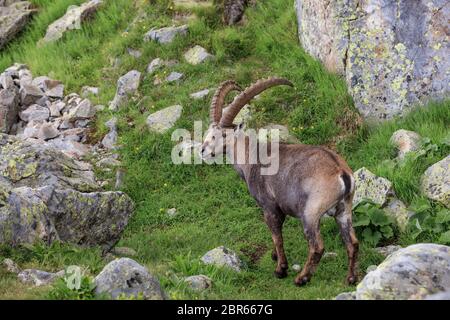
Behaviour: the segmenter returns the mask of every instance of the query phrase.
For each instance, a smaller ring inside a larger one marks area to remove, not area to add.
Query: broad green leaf
[[[377,231],[373,232],[370,228],[366,228],[362,233],[364,240],[373,246],[377,245],[382,236],[380,232]]]
[[[380,230],[384,237],[388,239],[392,237],[393,237],[394,233],[393,235],[393,229],[389,226],[384,226],[380,228]]]
[[[379,226],[381,226],[388,225],[390,222],[387,216],[382,209],[375,209],[370,211],[370,215],[371,221],[374,225]]]
[[[437,211],[436,218],[436,223],[438,223],[442,224],[448,222],[450,222],[450,210],[446,209],[443,209],[438,212]]]
[[[354,228],[355,227],[364,226],[368,226],[370,223],[370,219],[367,215],[363,214],[362,214],[355,216],[357,217],[353,223]]]

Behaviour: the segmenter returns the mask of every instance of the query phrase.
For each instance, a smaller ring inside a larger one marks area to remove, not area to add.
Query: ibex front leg
[[[285,215],[281,214],[274,214],[270,212],[265,211],[264,216],[265,221],[269,228],[272,234],[272,237],[275,248],[274,251],[276,254],[277,267],[274,273],[277,278],[283,278],[287,276],[288,264],[286,256],[284,250],[282,232],[282,227],[285,219]],[[274,258],[274,254],[272,252],[272,258]]]
[[[303,221],[304,233],[309,245],[309,251],[307,260],[302,270],[298,275],[295,280],[295,284],[299,286],[305,285],[311,278],[319,263],[324,251],[324,247],[322,238],[321,238],[319,226],[320,226],[320,216],[314,215],[316,214],[312,214],[302,219]]]

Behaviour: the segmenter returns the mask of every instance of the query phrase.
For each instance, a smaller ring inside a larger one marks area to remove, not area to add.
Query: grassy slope
[[[364,166],[392,180],[400,198],[408,204],[420,196],[418,191],[419,177],[428,165],[442,158],[442,152],[406,165],[400,170],[392,170],[381,164],[382,160],[393,158],[394,153],[388,142],[390,135],[398,128],[415,130],[435,142],[441,141],[449,132],[449,104],[441,103],[415,113],[403,120],[387,123],[374,128],[362,128],[343,80],[324,71],[321,65],[302,51],[298,44],[292,1],[274,0],[248,10],[248,25],[238,28],[225,28],[218,24],[216,12],[210,9],[197,12],[198,19],[190,22],[190,35],[165,46],[141,41],[143,33],[152,27],[171,24],[172,7],[164,1],[151,1],[152,5],[145,5],[146,19],[128,28],[136,12],[136,2],[124,0],[110,1],[91,23],[85,25],[82,30],[69,33],[59,42],[37,49],[34,44],[43,34],[48,24],[63,13],[67,5],[83,2],[64,0],[59,1],[35,0],[41,12],[20,39],[12,44],[0,57],[0,71],[15,61],[27,63],[35,75],[47,74],[65,82],[68,92],[77,91],[84,85],[101,86],[101,95],[94,101],[105,105],[113,98],[117,77],[132,69],[143,71],[152,58],[178,59],[181,63],[169,70],[162,70],[155,76],[163,77],[172,70],[185,73],[185,79],[179,84],[153,85],[153,76],[145,76],[141,84],[139,95],[134,102],[120,111],[120,128],[123,163],[127,171],[125,190],[136,200],[137,210],[120,243],[138,250],[137,260],[146,265],[159,277],[172,298],[206,298],[317,299],[333,297],[340,292],[352,289],[343,285],[346,269],[345,252],[333,221],[324,221],[322,228],[326,249],[339,254],[335,260],[323,260],[311,284],[303,288],[293,286],[293,271],[284,281],[272,277],[274,265],[270,258],[271,240],[259,209],[232,168],[224,166],[178,166],[171,164],[170,153],[173,146],[169,133],[162,135],[150,134],[145,127],[145,118],[153,111],[175,104],[183,104],[184,112],[176,127],[192,130],[193,120],[207,120],[209,102],[189,99],[189,93],[214,86],[230,77],[245,85],[258,78],[276,74],[290,79],[296,84],[296,90],[277,88],[265,94],[255,104],[253,125],[258,126],[273,122],[286,124],[302,142],[316,144],[326,144],[339,149],[354,169]],[[2,248],[0,256],[11,256],[24,266],[56,270],[73,263],[87,267],[94,275],[105,265],[96,249],[85,250],[56,245],[49,249],[38,246],[16,250]],[[240,274],[201,265],[197,260],[202,254],[219,245],[225,245],[239,252],[248,265],[248,269]],[[285,227],[286,249],[289,262],[302,264],[306,258],[307,246],[297,220],[288,219]],[[45,296],[46,289],[27,290],[12,277],[0,269],[0,298],[33,298]],[[204,293],[192,293],[177,279],[199,272],[213,277],[215,287]],[[200,44],[216,55],[216,60],[199,66],[191,66],[184,62],[182,54],[194,44]],[[363,244],[360,261],[361,276],[368,265],[379,263],[382,258]],[[98,116],[97,139],[106,131],[102,123],[112,115],[106,111]],[[144,52],[138,60],[126,54],[126,47],[138,48]],[[179,214],[171,219],[164,211],[174,206]],[[111,67],[111,61],[120,56],[122,62],[118,68]],[[403,244],[412,242],[406,235],[397,240]]]

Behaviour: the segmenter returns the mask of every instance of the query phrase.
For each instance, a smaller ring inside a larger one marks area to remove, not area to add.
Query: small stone
[[[450,300],[450,290],[446,290],[448,291],[445,291],[437,293],[430,295],[426,296],[424,300]]]
[[[243,265],[242,261],[239,258],[236,253],[229,249],[223,246],[221,246],[207,252],[201,259],[202,263],[215,265],[219,267],[226,267],[230,268],[235,271],[240,272]]]
[[[88,99],[84,99],[75,107],[70,109],[68,116],[68,119],[72,121],[88,119],[94,117],[96,111],[89,100]]]
[[[195,65],[197,65],[213,58],[213,55],[209,54],[204,48],[198,45],[197,45],[187,51],[184,55],[185,60],[190,64]]]
[[[127,48],[127,50],[128,54],[132,56],[137,59],[141,57],[142,56],[142,52],[140,50],[129,48]]]
[[[121,164],[121,162],[117,160],[112,157],[107,157],[102,159],[96,163],[97,167],[111,167],[120,166]]]
[[[93,108],[97,111],[95,112],[100,112],[105,110],[105,106],[103,105],[97,105]]]
[[[148,32],[144,35],[144,41],[150,41],[150,40],[158,42],[162,44],[166,44],[172,42],[175,38],[178,35],[183,36],[187,35],[188,30],[188,26],[186,25],[181,25],[183,26],[175,27],[166,27],[158,29],[153,28]]]
[[[46,80],[45,83],[45,94],[49,97],[58,99],[62,99],[64,96],[64,86],[60,81],[54,80]]]
[[[293,264],[291,267],[294,272],[300,272],[302,268],[301,267],[299,264]]]
[[[190,97],[197,100],[205,98],[209,94],[210,90],[211,89],[206,89],[190,94]]]
[[[204,275],[193,275],[195,276],[186,277],[184,280],[189,286],[191,289],[199,291],[205,290],[211,287],[212,285],[212,279]]]
[[[144,267],[133,260],[128,258],[121,258],[114,260],[105,266],[103,270],[95,278],[96,289],[95,290],[97,295],[102,294],[109,294],[114,299],[120,298],[121,296],[138,298],[140,296],[147,300],[163,300],[167,298],[161,287],[159,281]]]
[[[150,130],[155,132],[162,133],[166,132],[168,130],[173,127],[176,122],[180,117],[183,109],[181,105],[175,105],[170,107],[163,109],[152,114],[148,117],[146,122]]]
[[[354,292],[344,292],[342,293],[341,293],[335,297],[335,300],[356,300],[356,293]]]
[[[64,270],[57,273],[52,273],[44,271],[33,269],[25,269],[18,274],[18,279],[22,282],[27,284],[31,284],[35,286],[39,286],[48,285],[52,283],[59,278],[63,277],[65,273]]]
[[[53,124],[49,123],[45,123],[41,125],[37,133],[37,137],[40,139],[47,140],[53,139],[59,136],[59,131],[55,128]]]
[[[171,72],[166,78],[166,82],[173,82],[180,81],[184,76],[184,74],[177,72]]]
[[[398,151],[398,158],[403,159],[407,153],[419,150],[421,146],[421,136],[415,132],[402,129],[394,132],[390,140],[393,145],[397,147]]]
[[[16,273],[17,275],[21,271],[17,264],[11,259],[7,258],[6,257],[3,261],[3,265],[6,270],[11,273]]]
[[[25,110],[19,113],[19,115],[20,119],[26,122],[35,121],[45,121],[49,119],[50,115],[50,111],[48,108],[40,106],[36,104],[34,104],[30,106]]]
[[[110,103],[109,108],[113,111],[117,111],[120,107],[128,102],[129,96],[134,95],[137,91],[140,85],[141,73],[136,70],[131,70],[131,71],[119,78],[117,84],[117,89],[116,94],[114,98]]]
[[[166,211],[166,212],[169,217],[174,217],[177,213],[177,212],[176,208],[171,208]]]
[[[81,95],[82,97],[86,98],[92,95],[93,96],[98,96],[99,94],[99,89],[98,87],[84,86],[83,88],[82,86]]]
[[[137,255],[137,253],[134,249],[127,247],[114,247],[111,252],[113,254],[119,256],[126,256],[133,257]]]
[[[159,58],[156,58],[152,60],[149,65],[148,65],[146,70],[148,74],[152,74],[157,70],[164,66],[164,64],[163,60]]]
[[[421,186],[421,190],[428,198],[441,203],[450,209],[450,154],[447,157],[431,166],[426,170],[422,177]]]
[[[401,200],[395,198],[390,200],[384,209],[385,213],[390,216],[394,218],[396,220],[397,224],[402,231],[405,231],[407,227],[409,220],[409,219],[414,213],[408,210],[406,206]]]
[[[324,253],[322,258],[325,259],[336,259],[338,255],[336,254],[338,253],[332,252],[326,252]]]

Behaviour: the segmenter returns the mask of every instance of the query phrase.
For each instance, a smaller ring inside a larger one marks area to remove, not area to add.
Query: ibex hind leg
[[[309,250],[308,257],[304,267],[301,271],[297,276],[295,280],[295,284],[299,286],[304,285],[309,282],[319,263],[324,252],[324,248],[323,241],[320,234],[320,215],[316,214],[316,212],[306,211],[303,219],[302,219],[304,231],[305,236],[308,242]]]
[[[287,276],[288,264],[284,249],[282,231],[282,227],[285,220],[285,215],[281,214],[275,214],[271,212],[264,212],[264,219],[270,230],[272,235],[272,239],[274,244],[274,250],[272,253],[272,259],[277,260],[277,265],[276,269],[274,273],[277,278],[283,278]],[[273,258],[275,254],[275,259]]]
[[[346,280],[347,284],[355,284],[357,281],[356,266],[359,244],[354,231],[352,224],[352,197],[348,197],[348,198],[342,201],[337,205],[335,219],[339,227],[342,238],[346,247],[348,258],[348,272]]]

